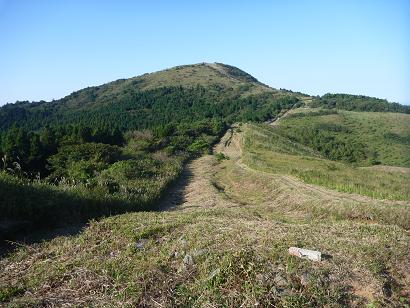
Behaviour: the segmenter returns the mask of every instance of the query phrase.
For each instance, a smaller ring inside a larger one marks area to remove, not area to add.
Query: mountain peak
[[[190,87],[198,85],[205,86],[214,85],[221,86],[225,88],[236,88],[246,86],[252,88],[258,92],[273,91],[275,90],[261,83],[255,78],[237,67],[221,63],[209,63],[203,62],[201,63],[178,66],[132,78],[133,83],[137,80],[141,89],[152,89],[165,86],[185,86]]]

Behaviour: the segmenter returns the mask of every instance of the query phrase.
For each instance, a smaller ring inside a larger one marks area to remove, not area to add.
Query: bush
[[[220,162],[224,160],[229,160],[229,157],[224,154],[220,152],[219,152],[215,154],[215,156],[218,162]]]
[[[105,144],[93,143],[85,143],[83,144],[79,144],[61,147],[58,151],[58,153],[50,157],[48,161],[49,162],[52,173],[49,177],[50,179],[55,180],[65,178],[76,181],[83,181],[94,176],[95,173],[100,172],[118,159],[121,153],[118,147]]]

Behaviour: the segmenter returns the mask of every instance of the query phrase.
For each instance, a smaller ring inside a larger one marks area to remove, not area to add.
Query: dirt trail
[[[177,211],[194,210],[198,208],[209,208],[217,206],[236,206],[232,202],[223,198],[220,193],[221,188],[217,187],[213,180],[213,176],[215,172],[215,168],[217,164],[216,159],[211,155],[206,155],[189,162],[185,167],[183,173],[178,181],[170,188],[167,196],[161,201],[160,208],[165,211]]]
[[[373,206],[397,204],[408,204],[408,202],[400,201],[379,200],[356,194],[349,194],[306,183],[290,175],[273,174],[253,169],[244,163],[242,159],[243,151],[243,132],[240,126],[234,124],[225,134],[214,148],[214,152],[221,152],[228,156],[234,167],[243,174],[244,180],[239,181],[235,189],[239,191],[253,185],[254,192],[262,188],[250,182],[257,178],[270,182],[270,189],[269,194],[271,198],[267,198],[265,205],[274,206],[280,206],[283,202],[296,204],[317,203],[327,206],[337,206],[365,204]],[[216,183],[215,176],[219,169],[219,165],[214,156],[206,155],[192,161],[187,164],[179,181],[169,190],[169,194],[161,203],[161,209],[166,210],[174,210],[179,211],[192,210],[200,208],[244,206],[243,200],[228,197],[221,193],[227,183]]]
[[[218,167],[218,163],[213,155],[205,155],[189,162],[185,167],[180,179],[170,188],[167,196],[161,202],[159,207],[163,210],[176,210],[178,211],[190,209],[194,209],[199,207],[206,208],[218,206],[230,206],[242,205],[226,198],[221,195],[223,188],[218,186],[215,181],[214,176]],[[224,153],[237,163],[241,165],[242,149],[242,135],[237,132],[238,126],[234,124],[213,148],[214,153],[220,152]]]
[[[278,116],[267,122],[269,125],[274,126],[278,125],[280,120],[281,119],[286,117],[291,113],[293,109],[289,109],[287,110],[283,113],[278,115]]]
[[[169,210],[174,211],[192,210],[198,208],[208,208],[217,206],[222,207],[228,207],[241,206],[244,204],[233,201],[220,193],[224,190],[215,181],[214,177],[218,167],[218,163],[213,155],[205,155],[193,160],[186,165],[180,179],[170,188],[167,196],[160,202],[160,208],[165,211]],[[238,164],[242,164],[242,135],[237,132],[238,126],[234,124],[225,134],[221,139],[218,144],[213,147],[213,152],[223,152]]]

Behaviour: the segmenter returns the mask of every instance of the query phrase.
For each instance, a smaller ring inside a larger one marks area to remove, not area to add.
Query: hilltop
[[[46,124],[54,125],[77,121],[82,121],[86,122],[90,119],[96,118],[92,124],[96,125],[98,120],[107,122],[111,125],[124,127],[125,123],[116,123],[119,116],[123,117],[125,121],[133,121],[135,117],[146,116],[147,106],[140,110],[141,93],[160,94],[192,91],[196,91],[195,96],[200,95],[200,91],[205,92],[211,103],[221,103],[225,99],[243,99],[255,96],[276,96],[287,95],[287,93],[273,89],[259,82],[252,76],[235,67],[218,63],[208,64],[199,64],[180,66],[157,72],[126,79],[122,79],[98,86],[90,87],[77,91],[63,98],[50,102],[41,101],[37,102],[18,102],[14,104],[9,104],[0,108],[0,129],[7,129],[18,121],[20,126],[26,126],[30,129],[37,129]],[[107,113],[117,113],[108,119],[106,119]],[[139,127],[147,124],[136,123]],[[104,113],[100,118],[99,113]]]

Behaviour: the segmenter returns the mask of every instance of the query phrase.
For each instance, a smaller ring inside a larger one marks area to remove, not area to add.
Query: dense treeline
[[[61,146],[79,143],[92,142],[102,143],[116,145],[121,145],[123,141],[122,133],[117,129],[110,129],[107,127],[97,127],[93,129],[87,126],[72,125],[62,126],[55,128],[47,126],[38,131],[29,131],[21,127],[14,126],[0,135],[0,153],[2,157],[3,170],[17,166],[25,172],[47,174],[46,163],[47,159],[52,155],[57,153],[57,149]]]
[[[410,106],[407,106],[396,103],[391,103],[384,99],[379,99],[377,98],[359,95],[339,94],[326,94],[321,97],[316,98],[312,101],[311,106],[314,107],[332,108],[353,111],[359,111],[382,112],[389,112],[410,113]]]
[[[236,121],[264,121],[275,116],[284,109],[288,109],[300,103],[296,97],[288,95],[274,95],[269,92],[242,98],[232,91],[211,86],[207,88],[198,86],[193,88],[167,87],[146,91],[128,88],[114,96],[99,92],[98,87],[85,89],[59,101],[32,103],[22,102],[0,108],[0,153],[4,171],[0,172],[0,210],[2,218],[26,220],[43,225],[50,223],[50,218],[54,222],[82,219],[130,210],[150,209],[182,169],[183,162],[188,158],[206,152],[225,130],[227,125]],[[76,207],[66,208],[73,202],[77,203]]]
[[[92,127],[104,127],[117,128],[123,131],[134,129],[150,128],[154,126],[167,124],[171,122],[190,122],[207,118],[223,118],[228,122],[239,120],[265,120],[271,117],[280,110],[296,103],[298,99],[293,96],[283,96],[276,97],[271,93],[265,93],[246,97],[242,97],[232,89],[208,88],[198,86],[193,88],[173,87],[167,87],[146,91],[139,91],[138,89],[128,88],[114,97],[107,95],[101,95],[94,101],[85,101],[84,96],[92,98],[98,94],[97,87],[87,89],[87,95],[80,95],[75,93],[58,101],[33,103],[21,102],[4,106],[0,110],[0,130],[6,130],[12,127],[15,122],[18,126],[30,130],[36,130],[47,125],[54,126],[71,124],[86,125]],[[73,97],[79,97],[81,103],[77,103]]]
[[[213,136],[218,136],[227,124],[236,121],[262,121],[271,118],[284,108],[289,108],[299,102],[297,98],[290,96],[275,98],[270,94],[266,94],[244,98],[231,97],[227,94],[221,95],[201,87],[191,88],[173,87],[157,89],[145,92],[135,91],[118,97],[115,102],[92,108],[68,110],[64,104],[64,98],[61,102],[46,103],[33,107],[22,107],[22,103],[14,105],[8,105],[0,109],[0,116],[3,127],[0,136],[0,154],[3,158],[4,168],[8,168],[11,163],[18,162],[25,170],[47,172],[45,165],[47,158],[56,153],[57,149],[61,146],[78,142],[94,142],[115,145],[121,145],[123,141],[122,135],[125,131],[134,130],[152,129],[158,137],[167,139],[157,143],[165,146],[169,146],[168,150],[172,152],[198,146],[198,142],[193,146],[194,139],[203,133]]]

